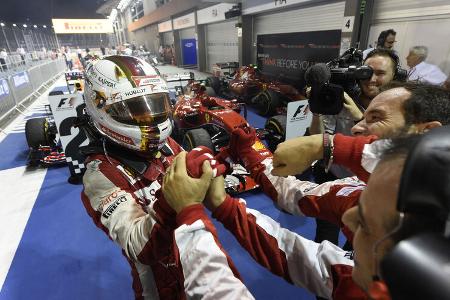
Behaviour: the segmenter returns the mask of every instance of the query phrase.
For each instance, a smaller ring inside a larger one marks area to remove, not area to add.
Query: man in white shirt
[[[415,46],[410,49],[409,53],[406,58],[407,64],[410,68],[408,72],[408,81],[417,81],[430,84],[437,85],[442,85],[445,81],[447,77],[440,69],[438,66],[431,64],[425,62],[428,54],[428,48],[425,46]]]
[[[133,52],[129,45],[127,43],[125,50],[123,51],[125,55],[131,56]]]

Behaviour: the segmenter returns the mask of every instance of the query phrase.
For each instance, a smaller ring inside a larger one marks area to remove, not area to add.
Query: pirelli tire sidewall
[[[48,119],[44,117],[45,118],[33,118],[26,121],[25,128],[25,134],[28,145],[30,148],[37,149],[41,146],[50,146],[51,142],[49,138],[49,134],[48,130],[49,128],[49,124]]]
[[[276,115],[271,117],[267,120],[265,124],[265,129],[270,132],[269,133],[268,138],[267,137],[268,141],[269,150],[273,151],[274,152],[278,144],[284,141],[286,137],[286,130],[287,116],[285,115]]]
[[[254,101],[258,114],[262,116],[271,116],[275,114],[278,107],[282,105],[281,95],[280,95],[276,92],[272,90],[268,89],[260,93],[255,97],[255,101]]]
[[[184,150],[189,151],[199,146],[205,146],[214,151],[214,147],[209,133],[206,129],[202,128],[195,128],[197,129],[192,129],[187,131],[184,135],[182,142],[182,146]]]

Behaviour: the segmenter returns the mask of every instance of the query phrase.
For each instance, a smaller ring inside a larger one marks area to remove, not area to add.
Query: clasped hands
[[[219,206],[225,200],[226,194],[224,186],[224,180],[223,176],[213,177],[213,172],[209,160],[205,160],[202,165],[202,175],[198,178],[194,178],[189,176],[186,165],[186,156],[187,152],[181,152],[176,157],[169,168],[166,171],[163,181],[162,191],[165,198],[169,205],[178,213],[186,207],[196,204],[203,203],[208,209],[213,210]]]
[[[250,168],[265,158],[252,148],[256,138],[256,131],[247,125],[235,129],[232,133],[230,139],[230,143],[228,147],[224,147],[216,157],[212,157],[212,152],[203,147],[193,149],[190,153],[180,152],[167,170],[163,180],[162,192],[166,200],[173,209],[178,213],[185,207],[203,202],[204,205],[211,210],[217,208],[224,200],[226,196],[224,185],[224,178],[220,175],[225,173],[228,167],[225,162],[230,158],[235,161],[242,160],[246,168]]]

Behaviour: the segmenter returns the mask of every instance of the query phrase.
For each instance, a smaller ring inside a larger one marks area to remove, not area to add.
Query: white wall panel
[[[205,31],[206,39],[207,71],[212,72],[212,65],[218,62],[222,62],[239,61],[238,54],[238,43],[237,30],[235,26],[236,22],[235,20],[231,21],[223,22],[220,23],[208,24]]]
[[[393,19],[416,18],[422,18],[426,17],[450,14],[450,0],[378,0],[374,2],[374,8],[372,17],[373,23],[378,23],[384,20],[392,21]]]
[[[196,27],[190,27],[192,28],[183,29],[179,30],[179,34],[180,40],[183,39],[189,39],[196,38],[195,33],[196,35],[195,28]]]

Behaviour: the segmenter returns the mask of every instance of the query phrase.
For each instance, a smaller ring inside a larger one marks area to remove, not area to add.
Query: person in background
[[[106,49],[102,44],[100,48],[102,55],[103,56],[107,55],[106,54]]]
[[[73,67],[72,54],[70,49],[69,46],[66,46],[64,50],[64,52],[67,68],[71,71]]]
[[[125,48],[123,51],[124,55],[132,56],[131,55],[133,54],[133,50],[131,49],[129,44],[127,44],[126,43]]]
[[[379,34],[378,39],[376,45],[376,49],[384,49],[393,50],[394,43],[396,42],[395,37],[396,37],[396,33],[393,29],[390,29],[383,31]],[[365,59],[369,53],[375,49],[375,48],[371,47],[363,51],[363,59]]]
[[[77,47],[77,51],[76,49],[77,55],[77,56],[80,62],[82,61],[82,52],[83,52],[81,48],[78,46]]]
[[[46,47],[42,47],[41,49],[42,53],[42,58],[44,58],[44,59],[48,57],[48,55]]]
[[[117,50],[115,46],[112,46],[110,50],[110,55],[117,55],[117,53],[118,55]]]
[[[8,55],[6,49],[3,48],[0,52],[0,61],[1,69],[2,71],[6,71],[8,69],[6,61]]]
[[[408,81],[417,81],[437,85],[441,85],[445,82],[447,77],[438,66],[425,62],[428,55],[428,48],[425,46],[415,46],[410,48],[409,54],[406,58],[407,64],[409,68],[408,75]]]
[[[22,61],[21,63],[24,65],[25,65],[26,53],[25,49],[23,47],[19,47],[18,49],[17,47],[17,51],[20,56]]]

